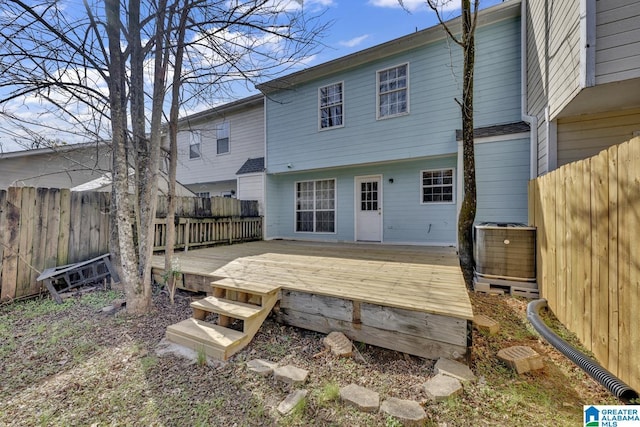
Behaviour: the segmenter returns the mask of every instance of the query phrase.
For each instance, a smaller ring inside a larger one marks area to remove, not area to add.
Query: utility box
[[[536,262],[535,258],[536,238],[536,228],[516,223],[482,223],[475,226],[474,231],[474,256],[476,263],[476,273],[478,277],[530,282],[536,282]]]

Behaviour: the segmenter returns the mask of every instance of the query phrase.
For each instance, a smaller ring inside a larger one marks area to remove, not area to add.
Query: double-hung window
[[[189,135],[190,139],[189,140],[189,159],[197,159],[201,157],[201,144],[202,136],[200,131],[192,131]]]
[[[453,178],[454,174],[453,169],[449,168],[450,169],[430,170],[421,171],[421,181],[422,195],[421,200],[423,204],[432,203],[452,203],[454,200]]]
[[[408,64],[404,64],[377,72],[377,118],[380,119],[406,114],[409,112],[408,91],[409,82],[408,73]]]
[[[225,121],[218,126],[216,132],[216,138],[217,154],[224,154],[229,153],[230,149],[229,140],[229,122]]]
[[[325,129],[339,127],[343,127],[343,83],[341,82],[319,88],[319,123],[320,129]]]
[[[327,179],[329,180],[308,181],[296,182],[296,215],[295,232],[331,233],[335,232],[335,179]]]

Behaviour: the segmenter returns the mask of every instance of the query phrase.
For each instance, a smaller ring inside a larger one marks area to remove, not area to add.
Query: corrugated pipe
[[[596,362],[571,346],[548,328],[545,323],[541,320],[538,314],[539,309],[547,306],[547,301],[544,299],[539,299],[530,302],[527,307],[527,318],[541,336],[593,378],[610,391],[614,395],[625,403],[629,403],[631,399],[638,399],[638,393],[630,387],[601,366]]]

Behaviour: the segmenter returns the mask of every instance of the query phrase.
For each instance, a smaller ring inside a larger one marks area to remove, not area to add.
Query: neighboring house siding
[[[262,216],[264,213],[264,173],[256,173],[254,174],[240,175],[237,179],[237,198],[243,200],[258,200],[259,212]]]
[[[186,185],[198,183],[210,183],[220,181],[235,181],[237,171],[249,157],[258,157],[264,155],[264,126],[263,107],[259,106],[246,110],[230,114],[225,117],[221,117],[194,123],[189,126],[181,126],[178,136],[178,165],[177,180]],[[229,123],[229,152],[224,154],[217,154],[217,128],[225,121]],[[190,132],[201,132],[201,158],[190,159],[189,154]],[[224,188],[229,187],[225,183]]]
[[[549,1],[545,0],[531,0],[526,2],[527,24],[527,112],[538,119],[538,174],[544,173],[551,169],[547,136],[547,125],[545,111],[548,107],[550,120],[554,120],[562,110],[580,92],[580,27],[579,14],[580,0]]]
[[[527,106],[528,114],[536,117],[538,121],[538,156],[537,161],[539,174],[546,172],[548,169],[547,146],[545,131],[546,126],[545,117],[545,108],[547,104],[547,96],[548,90],[546,76],[546,51],[545,36],[546,32],[545,17],[545,2],[541,0],[526,1],[527,37],[527,79],[526,83],[527,91]]]
[[[483,142],[479,139],[475,145],[476,176],[477,188],[477,205],[476,222],[516,222],[527,223],[528,219],[527,202],[528,204],[529,155],[530,139],[526,137],[507,141]]]
[[[453,130],[460,126],[460,110],[454,99],[459,97],[461,79],[459,67],[455,67],[456,78],[452,76],[451,61],[461,64],[460,49],[442,39],[427,46],[305,84],[290,90],[270,94],[267,109],[267,173],[275,173],[378,162],[420,157],[446,155],[458,152]],[[520,120],[519,88],[520,83],[519,18],[505,20],[477,29],[477,41],[475,125],[482,126]],[[409,63],[409,114],[376,121],[376,71]],[[318,87],[344,81],[344,127],[318,131]]]
[[[584,115],[558,120],[558,166],[574,161],[584,159],[597,154],[607,147],[627,141],[633,137],[633,132],[640,131],[640,108],[635,109],[588,115]]]
[[[550,20],[549,35],[549,49],[547,57],[549,61],[549,95],[550,118],[555,118],[580,90],[580,37],[579,12],[580,0],[563,0],[561,1],[549,2],[549,16]]]
[[[56,188],[71,188],[103,176],[104,173],[110,171],[111,161],[111,154],[109,149],[105,147],[98,149],[94,146],[73,150],[66,150],[58,152],[47,152],[39,154],[28,154],[8,153],[4,156],[0,156],[0,188],[7,188],[11,186],[26,186]]]
[[[355,178],[359,176],[382,175],[382,187],[383,243],[412,243],[438,245],[456,245],[456,203],[430,204],[421,204],[421,178],[420,171],[456,167],[456,157],[436,158],[349,168],[341,168],[314,172],[268,175],[266,238],[290,238],[303,240],[350,241],[355,240],[354,229]],[[294,190],[296,181],[336,179],[337,192],[336,197],[336,233],[294,233]],[[454,192],[458,191],[457,182],[454,186]]]
[[[596,2],[596,83],[600,84],[640,77],[640,25],[640,3],[636,0],[602,0]]]

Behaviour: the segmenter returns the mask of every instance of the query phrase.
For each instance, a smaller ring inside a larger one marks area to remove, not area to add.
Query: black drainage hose
[[[538,314],[539,309],[547,306],[547,301],[544,299],[538,299],[530,302],[527,307],[527,318],[541,336],[593,378],[610,391],[615,396],[626,403],[638,398],[638,393],[593,360],[571,346],[548,328],[540,318]]]

